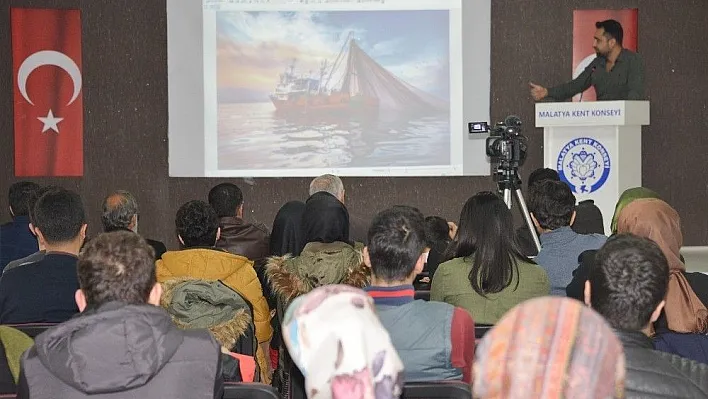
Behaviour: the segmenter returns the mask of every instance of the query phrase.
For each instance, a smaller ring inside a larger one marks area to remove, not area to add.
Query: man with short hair
[[[37,242],[29,227],[29,202],[34,193],[41,187],[37,184],[32,182],[22,181],[11,185],[9,189],[9,208],[13,221],[0,226],[0,270],[4,269],[9,262],[18,259],[28,256],[38,250]]]
[[[583,92],[592,86],[596,89],[597,100],[602,101],[625,100],[644,100],[644,69],[641,57],[636,53],[623,48],[623,28],[617,20],[610,20],[596,22],[593,47],[597,56],[578,76],[570,82],[546,89],[545,87],[530,82],[531,96],[537,101],[549,98],[558,101],[564,101],[579,93]]]
[[[268,230],[264,225],[246,222],[243,217],[244,207],[244,200],[242,192],[237,185],[230,183],[222,183],[212,188],[208,195],[208,202],[216,212],[219,219],[220,236],[216,246],[233,254],[243,256],[253,261],[258,269],[263,266],[270,253],[269,245],[270,241]]]
[[[153,249],[138,235],[125,230],[101,234],[88,242],[78,260],[78,278],[80,287],[72,296],[81,312],[79,316],[48,330],[37,337],[34,346],[23,355],[17,398],[52,399],[101,397],[162,398],[200,398],[209,397],[220,398],[223,393],[223,382],[221,378],[220,347],[207,330],[180,330],[173,323],[170,317],[159,305],[162,289],[156,279]]]
[[[78,287],[76,271],[77,256],[84,241],[87,227],[84,208],[80,196],[76,193],[62,188],[47,192],[38,199],[34,207],[33,217],[34,229],[41,246],[45,248],[46,254],[42,260],[9,270],[0,278],[0,323],[62,322],[73,316],[78,310],[73,300],[73,294]]]
[[[273,331],[270,324],[270,310],[251,260],[241,255],[236,255],[215,247],[220,235],[219,220],[215,211],[210,205],[202,201],[195,200],[188,202],[178,209],[175,221],[178,237],[183,249],[178,251],[167,251],[156,264],[158,281],[163,282],[167,280],[183,278],[211,281],[219,281],[236,291],[252,305],[257,339],[260,344],[256,354],[261,370],[261,381],[270,383],[270,368],[267,359],[268,347]]]
[[[138,227],[139,211],[137,201],[129,191],[119,190],[112,193],[105,198],[102,205],[102,213],[101,218],[103,226],[105,232],[117,231],[120,230],[131,231],[138,234]],[[166,253],[166,247],[162,242],[145,238],[145,240],[154,250],[156,260],[161,258],[162,254]]]
[[[659,317],[664,307],[669,278],[669,268],[667,260],[659,247],[651,240],[629,234],[621,234],[609,239],[595,256],[595,264],[585,285],[584,299],[586,303],[603,316],[614,329],[624,346],[627,374],[625,381],[625,391],[628,397],[708,398],[708,366],[673,354],[656,351],[649,336],[653,324]]]
[[[602,214],[591,198],[578,203],[576,207],[576,217],[571,227],[576,233],[583,234],[604,234],[604,226]],[[529,257],[535,257],[538,253],[535,243],[527,226],[525,224],[516,230],[516,237],[520,245],[523,254]],[[532,186],[542,181],[546,180],[561,181],[559,174],[556,170],[548,168],[539,168],[530,173],[527,182],[527,192],[530,192]]]
[[[542,248],[534,260],[547,272],[551,285],[551,295],[566,296],[566,286],[571,282],[574,270],[578,267],[580,254],[585,251],[599,248],[604,244],[607,238],[600,234],[591,234],[585,235],[574,232],[571,227],[576,216],[575,207],[576,200],[569,186],[565,183],[560,181],[545,180],[531,186],[530,190],[529,211],[533,222],[538,233]]]
[[[341,179],[335,175],[329,174],[324,174],[312,180],[309,187],[309,195],[311,196],[318,192],[328,192],[337,198],[340,202],[345,203],[345,190]]]
[[[405,366],[406,381],[462,380],[469,383],[473,364],[475,336],[473,318],[464,310],[442,302],[429,302],[414,299],[413,280],[423,269],[427,256],[423,215],[416,208],[397,206],[381,212],[374,218],[368,232],[368,245],[364,250],[364,263],[372,269],[371,286],[364,288],[374,300],[380,319],[389,332],[393,343]]]

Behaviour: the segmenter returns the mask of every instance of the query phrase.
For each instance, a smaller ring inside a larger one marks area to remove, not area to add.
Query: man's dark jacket
[[[23,354],[17,399],[115,398],[221,398],[223,387],[220,364],[221,349],[207,330],[180,330],[173,323],[169,315],[161,308],[149,305],[127,305],[117,302],[111,302],[92,310],[88,310],[74,318],[48,330],[36,337],[34,346]]]
[[[651,340],[641,332],[615,330],[616,334],[621,341],[624,347],[626,361],[625,398],[681,398],[690,399],[708,398],[708,366],[679,356],[654,350]]]

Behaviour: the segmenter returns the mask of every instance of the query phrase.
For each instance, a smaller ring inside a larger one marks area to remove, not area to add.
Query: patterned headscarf
[[[632,202],[639,199],[646,199],[651,198],[660,199],[659,195],[655,192],[647,188],[641,187],[636,187],[625,190],[620,196],[616,205],[611,224],[611,230],[613,234],[617,232],[617,227],[618,217],[623,208]]]
[[[683,244],[680,219],[678,213],[667,203],[658,199],[642,199],[633,201],[620,212],[617,231],[621,233],[630,233],[650,239],[656,243],[661,249],[668,261],[670,272],[666,300],[665,311],[668,327],[672,331],[683,333],[708,333],[708,310],[695,293],[684,276],[685,266],[680,258],[680,249]]]
[[[475,398],[572,398],[587,399],[624,397],[625,361],[622,344],[602,317],[590,308],[573,299],[556,297],[544,297],[530,300],[517,306],[507,313],[483,339],[477,351],[473,389]]]
[[[311,399],[389,399],[398,398],[402,392],[403,380],[403,366],[386,330],[381,324],[375,312],[373,301],[364,291],[344,285],[326,285],[318,288],[307,294],[296,299],[288,308],[283,323],[283,337],[292,358],[305,377],[307,397]]]

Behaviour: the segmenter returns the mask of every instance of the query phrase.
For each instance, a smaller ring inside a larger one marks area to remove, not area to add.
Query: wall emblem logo
[[[599,190],[604,184],[609,176],[611,165],[609,154],[604,146],[596,140],[591,138],[582,137],[572,140],[562,147],[557,159],[557,170],[562,180],[569,184],[575,194],[588,194]]]

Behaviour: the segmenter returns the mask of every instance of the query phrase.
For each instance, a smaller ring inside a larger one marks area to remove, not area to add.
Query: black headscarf
[[[348,211],[342,202],[341,202],[333,195],[326,192],[318,192],[309,197],[306,203],[302,219],[303,234],[305,239],[305,243],[315,242],[330,243],[337,241],[352,244],[349,240],[349,216]]]
[[[290,253],[293,256],[298,256],[305,244],[302,226],[302,218],[305,208],[305,203],[298,201],[290,201],[283,205],[278,212],[273,223],[272,230],[270,237],[270,247],[271,255],[278,256],[283,256]]]

